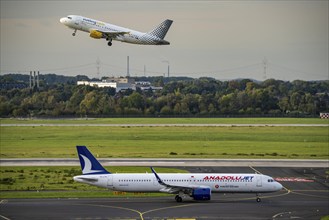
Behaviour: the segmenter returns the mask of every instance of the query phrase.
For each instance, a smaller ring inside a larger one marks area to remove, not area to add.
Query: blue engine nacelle
[[[194,189],[192,193],[192,198],[196,200],[210,200],[211,198],[211,189],[209,188],[196,188],[198,189]]]

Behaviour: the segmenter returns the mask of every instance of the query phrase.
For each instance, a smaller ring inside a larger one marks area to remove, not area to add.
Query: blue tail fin
[[[77,150],[81,166],[82,172],[84,174],[109,174],[109,173],[97,160],[91,153],[87,148],[86,146],[77,146]]]

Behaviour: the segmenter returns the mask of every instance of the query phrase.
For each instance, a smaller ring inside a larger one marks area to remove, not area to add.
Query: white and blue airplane
[[[170,43],[164,39],[173,21],[168,19],[164,21],[151,31],[144,33],[126,28],[107,23],[93,19],[77,15],[69,15],[69,16],[61,18],[60,21],[63,24],[74,30],[73,35],[75,37],[77,30],[88,32],[92,38],[98,39],[105,38],[108,42],[108,46],[112,46],[112,40],[135,44],[150,45],[169,45]]]
[[[175,199],[178,202],[182,202],[183,198],[189,196],[196,200],[211,200],[211,193],[255,193],[257,196],[256,202],[260,202],[261,200],[258,195],[260,193],[267,193],[279,191],[284,187],[281,184],[277,182],[270,176],[260,174],[232,173],[186,173],[182,174],[178,173],[167,173],[159,174],[151,167],[152,173],[129,173],[121,174],[108,172],[97,160],[85,146],[77,146],[77,150],[83,174],[78,176],[74,176],[74,181],[100,187],[107,188],[114,191],[133,192],[162,192],[176,194]]]

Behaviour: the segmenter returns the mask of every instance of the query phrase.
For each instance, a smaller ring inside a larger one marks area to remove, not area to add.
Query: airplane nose
[[[60,19],[60,23],[64,23],[66,19],[65,17],[64,17]]]
[[[277,191],[282,190],[283,187],[282,184],[281,184],[277,182],[277,190],[279,190]]]

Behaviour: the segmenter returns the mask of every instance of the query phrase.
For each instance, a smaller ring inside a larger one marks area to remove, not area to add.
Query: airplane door
[[[256,177],[256,186],[258,187],[262,187],[262,176],[258,175]]]
[[[113,186],[113,177],[114,176],[110,175],[109,174],[107,182],[107,186],[112,188]]]

